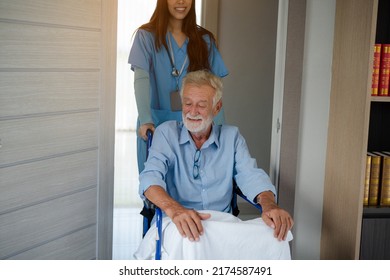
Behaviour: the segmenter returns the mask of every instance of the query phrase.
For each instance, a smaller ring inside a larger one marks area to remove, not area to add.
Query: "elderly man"
[[[217,115],[222,106],[222,84],[221,79],[206,71],[196,71],[187,74],[183,81],[181,92],[183,115],[183,122],[169,121],[162,124],[156,129],[144,171],[140,175],[140,194],[143,199],[147,198],[166,214],[168,220],[182,237],[192,243],[201,243],[208,231],[206,224],[221,213],[231,213],[232,186],[234,180],[246,196],[262,207],[262,220],[273,233],[273,239],[277,242],[285,242],[292,227],[294,222],[289,213],[279,207],[275,201],[275,189],[268,176],[263,170],[257,167],[255,159],[251,158],[245,140],[239,132],[238,128],[227,125],[217,126],[213,124],[213,117]],[[226,256],[212,255],[218,259]],[[200,258],[208,258],[204,254]],[[223,238],[219,232],[219,238]]]

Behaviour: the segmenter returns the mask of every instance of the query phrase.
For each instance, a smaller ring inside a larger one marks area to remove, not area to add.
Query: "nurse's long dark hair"
[[[206,43],[202,37],[203,35],[207,34],[210,38],[211,44],[216,44],[214,35],[209,31],[202,27],[196,24],[195,0],[193,0],[190,11],[189,12],[183,21],[182,31],[190,39],[187,48],[187,52],[189,60],[188,72],[205,69],[211,70],[209,59],[209,50]],[[140,29],[146,30],[155,34],[155,46],[158,52],[163,45],[168,51],[168,48],[165,37],[168,29],[168,25],[170,14],[168,9],[167,0],[157,0],[156,8],[149,22],[141,26]]]

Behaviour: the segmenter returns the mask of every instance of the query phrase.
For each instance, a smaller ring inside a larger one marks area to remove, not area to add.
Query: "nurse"
[[[228,76],[228,71],[217,48],[215,38],[211,32],[196,24],[195,0],[157,0],[156,8],[149,22],[138,28],[130,53],[128,61],[134,73],[134,88],[138,112],[137,131],[137,156],[139,173],[143,170],[146,159],[146,143],[147,137],[146,132],[149,128],[152,132],[161,123],[168,120],[182,120],[181,103],[179,93],[182,79],[187,72],[199,70],[208,70],[220,77]],[[224,124],[224,114],[222,110],[214,119],[215,124]]]

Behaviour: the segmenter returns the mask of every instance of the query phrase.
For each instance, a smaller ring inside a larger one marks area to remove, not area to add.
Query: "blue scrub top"
[[[149,73],[150,80],[151,106],[153,119],[156,126],[167,120],[175,120],[179,121],[183,118],[181,111],[171,112],[170,97],[171,92],[176,90],[178,86],[181,87],[182,78],[187,74],[188,61],[179,78],[172,76],[172,67],[167,50],[163,46],[157,53],[155,49],[154,34],[140,28],[136,33],[130,53],[128,61],[131,65],[131,69],[140,68]],[[228,75],[228,71],[217,48],[213,42],[209,58],[212,72],[216,75],[222,77]],[[167,35],[170,39],[174,55],[175,65],[178,70],[181,69],[187,54],[188,38],[180,48],[169,31]],[[211,43],[208,35],[205,35],[204,38],[209,48]]]

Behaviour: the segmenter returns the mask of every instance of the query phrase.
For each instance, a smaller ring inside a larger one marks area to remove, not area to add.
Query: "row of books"
[[[364,190],[364,195],[363,206],[377,206],[386,207],[390,206],[390,152],[382,151],[384,152],[368,152],[366,159],[366,168]]]
[[[390,72],[390,44],[375,44],[374,49],[373,67],[372,80],[372,89],[371,96],[389,96]]]

